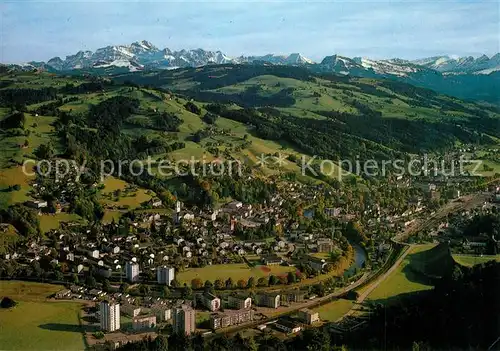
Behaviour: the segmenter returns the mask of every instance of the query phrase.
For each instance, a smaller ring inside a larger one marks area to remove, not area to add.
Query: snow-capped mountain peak
[[[242,56],[235,58],[230,57],[219,51],[209,51],[199,48],[198,49],[173,51],[168,48],[160,49],[147,40],[135,41],[129,45],[117,45],[100,48],[94,52],[88,51],[80,51],[75,54],[66,56],[64,60],[56,56],[46,63],[42,62],[28,65],[40,69],[51,69],[59,71],[97,67],[127,67],[131,70],[143,69],[169,69],[185,67],[196,67],[217,64],[244,64],[249,63],[300,66],[307,66],[316,71],[337,73],[347,75],[376,76],[391,76],[406,77],[416,73],[427,72],[434,74],[438,72],[445,74],[488,74],[494,71],[500,71],[500,53],[495,55],[490,58],[485,55],[475,58],[471,56],[459,57],[443,55],[415,60],[407,60],[396,58],[379,60],[362,57],[351,58],[335,54],[325,57],[320,63],[316,63],[299,53],[284,55],[269,54],[261,56]]]
[[[285,60],[285,62],[288,64],[296,64],[300,65],[305,64],[312,64],[314,63],[311,59],[307,58],[299,53],[291,53]]]
[[[452,74],[468,73],[481,74],[488,74],[494,71],[500,70],[500,54],[496,54],[490,58],[486,55],[482,55],[477,58],[470,56],[454,58],[447,56],[441,56],[411,61],[414,63],[433,69],[443,73]]]

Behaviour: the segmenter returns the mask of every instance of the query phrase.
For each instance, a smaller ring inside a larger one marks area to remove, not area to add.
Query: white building
[[[157,268],[157,282],[160,284],[165,284],[170,286],[171,282],[174,280],[175,276],[175,270],[173,267],[161,266]]]
[[[101,329],[105,331],[112,332],[120,329],[120,305],[115,302],[102,301],[100,304],[100,323]]]
[[[127,280],[131,282],[135,282],[139,280],[139,264],[134,262],[127,262],[125,267],[126,275]]]

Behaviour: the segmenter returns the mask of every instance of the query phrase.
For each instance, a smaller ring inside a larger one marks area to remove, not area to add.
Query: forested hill
[[[152,155],[176,159],[207,154],[217,157],[222,155],[253,160],[260,154],[284,152],[286,157],[300,153],[336,160],[340,158],[359,159],[404,157],[408,153],[421,153],[453,148],[459,143],[497,144],[500,136],[500,108],[490,105],[466,102],[407,84],[388,80],[317,75],[299,67],[242,65],[221,65],[190,69],[117,75],[110,78],[66,76],[43,73],[4,73],[0,80],[0,126],[3,132],[21,139],[27,123],[25,114],[58,117],[54,124],[58,132],[52,144],[62,143],[66,157],[81,157],[87,153],[95,157],[144,157]]]
[[[353,78],[331,75],[316,75],[304,68],[284,66],[228,65],[219,65],[192,69],[119,75],[114,80],[120,82],[132,82],[142,85],[148,85],[176,91],[203,102],[229,104],[233,103],[246,108],[265,108],[271,117],[266,117],[266,128],[259,128],[262,124],[249,117],[244,122],[254,124],[264,138],[300,140],[306,136],[309,144],[315,135],[321,143],[348,144],[365,143],[367,149],[374,148],[373,143],[399,151],[418,152],[450,146],[457,142],[490,142],[490,137],[500,137],[500,110],[497,106],[467,102],[408,84],[389,80],[380,80],[365,78]],[[353,154],[359,154],[359,150],[349,144],[348,149]],[[333,153],[346,154],[339,145]],[[322,147],[319,142],[317,147],[321,154]]]

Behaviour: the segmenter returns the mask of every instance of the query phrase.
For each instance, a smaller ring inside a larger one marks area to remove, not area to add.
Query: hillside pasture
[[[18,303],[13,309],[0,309],[0,321],[9,321],[0,326],[0,349],[5,350],[85,350],[85,345],[83,339],[82,328],[79,322],[81,304],[73,302],[65,302],[47,301],[47,297],[63,288],[62,286],[36,283],[30,283],[14,281],[0,281],[0,298],[8,296]]]

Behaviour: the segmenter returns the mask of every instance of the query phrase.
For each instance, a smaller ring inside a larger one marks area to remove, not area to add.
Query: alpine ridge
[[[148,69],[171,69],[202,66],[214,64],[262,64],[306,66],[315,71],[360,76],[409,77],[416,74],[424,74],[430,70],[444,74],[489,74],[496,71],[500,71],[500,52],[490,58],[484,54],[477,58],[471,56],[456,58],[448,56],[437,56],[414,60],[406,60],[397,58],[377,60],[364,57],[357,57],[351,58],[334,54],[326,57],[317,63],[299,53],[293,53],[289,55],[281,55],[269,54],[261,56],[248,56],[230,57],[220,51],[212,51],[199,48],[197,49],[173,51],[168,48],[160,49],[148,41],[143,40],[127,45],[106,46],[95,51],[80,51],[63,59],[55,57],[46,62],[30,62],[22,66],[14,65],[26,69],[39,68],[48,70],[61,71],[110,67],[123,68],[133,71]]]

